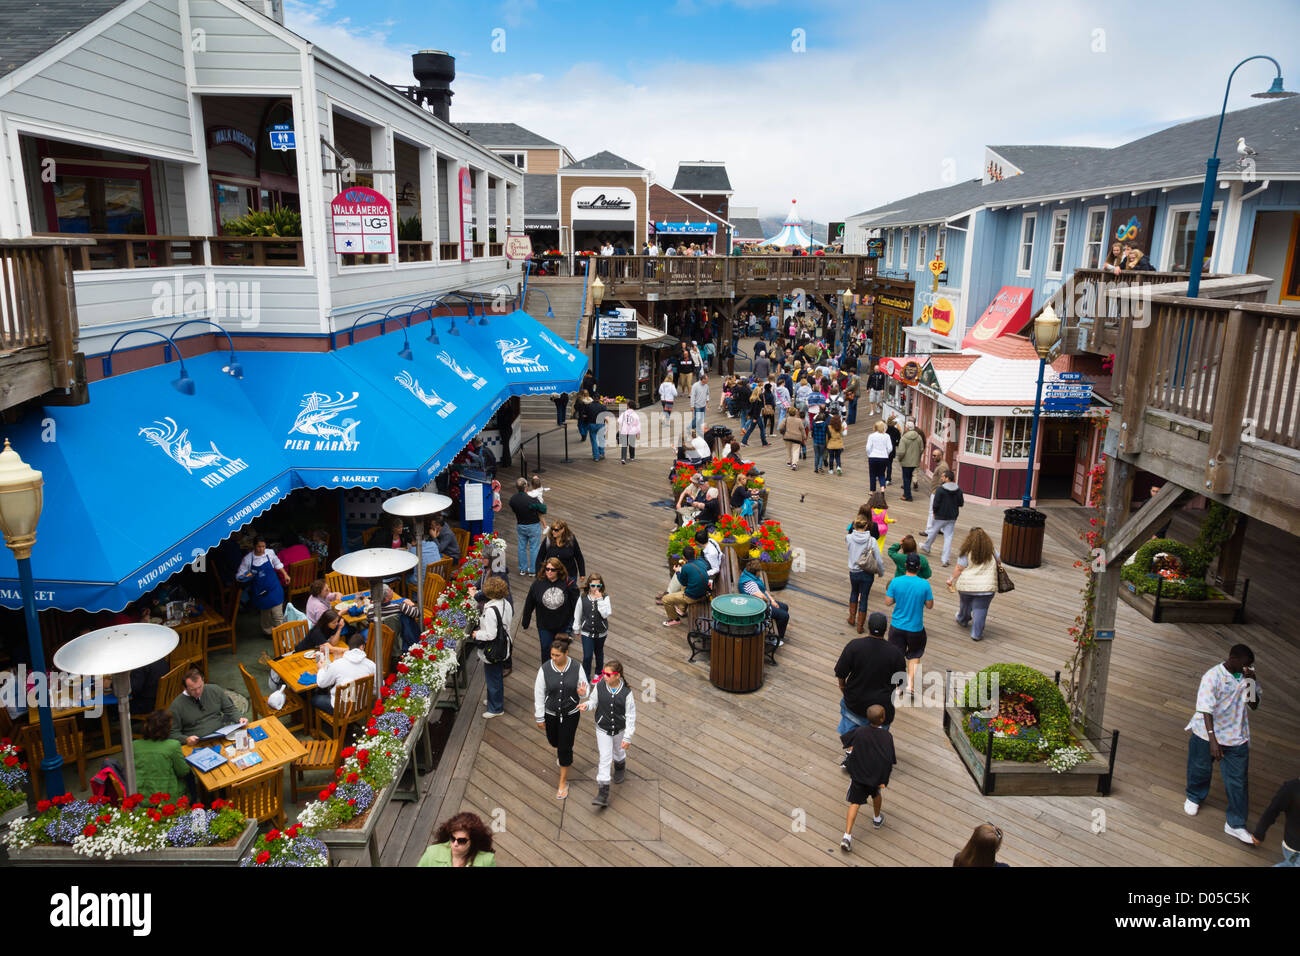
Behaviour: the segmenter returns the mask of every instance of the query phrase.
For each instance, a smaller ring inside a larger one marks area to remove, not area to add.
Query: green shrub
[[[1186,577],[1180,580],[1164,580],[1161,590],[1162,597],[1174,599],[1203,600],[1209,595],[1204,579],[1210,558],[1204,552],[1171,539],[1154,539],[1141,546],[1137,551],[1131,563],[1125,564],[1121,571],[1121,579],[1132,584],[1138,593],[1155,595],[1159,584],[1159,578],[1151,569],[1153,558],[1162,551],[1178,559]]]
[[[682,555],[684,547],[689,544],[693,544],[695,534],[700,526],[693,523],[678,528],[670,535],[667,550],[667,557],[670,564]]]
[[[398,219],[398,241],[423,241],[422,223],[419,215],[413,215],[404,219]]]
[[[230,220],[222,224],[223,234],[234,236],[280,237],[291,237],[296,238],[302,236],[302,224],[300,212],[285,207],[277,206],[270,210],[252,211],[236,219]]]
[[[1031,698],[1037,715],[1039,735],[1032,739],[993,737],[993,758],[1026,762],[1043,759],[1052,749],[1068,745],[1071,740],[1069,710],[1061,693],[1051,678],[1024,664],[997,663],[983,669],[966,687],[963,706],[977,710],[981,706],[978,696],[981,675],[998,674],[998,693],[1024,693]],[[988,732],[971,730],[968,720],[963,727],[976,751],[982,755],[987,748]],[[1039,747],[1039,739],[1047,741],[1048,750]],[[982,681],[986,688],[991,686],[991,676]]]

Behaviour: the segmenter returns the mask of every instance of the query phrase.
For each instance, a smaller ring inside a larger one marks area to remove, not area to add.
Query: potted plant
[[[669,536],[667,550],[667,558],[668,568],[671,572],[676,561],[681,558],[685,546],[693,545],[695,533],[699,526],[693,523],[684,525],[674,530]]]
[[[732,485],[738,477],[748,478],[753,475],[755,468],[754,464],[750,462],[742,462],[733,457],[718,458],[714,457],[701,471],[701,474],[711,481],[721,483],[729,492]]]
[[[296,823],[283,831],[273,829],[256,840],[249,855],[241,859],[240,867],[324,867],[329,865],[329,855],[327,846],[318,839],[303,834],[303,824]]]
[[[302,222],[300,213],[286,207],[276,206],[269,210],[251,211],[242,216],[222,223],[222,234],[230,236],[277,237],[302,238]]]
[[[0,742],[0,825],[22,816],[27,806],[30,781],[27,764],[22,759],[22,751],[8,738],[2,738]]]
[[[756,558],[762,562],[767,573],[769,586],[774,590],[783,589],[787,585],[792,562],[792,546],[777,520],[768,520],[761,524],[757,534],[749,540],[748,558]]]
[[[735,552],[738,561],[743,566],[747,559],[748,551],[748,543],[751,537],[749,526],[745,519],[734,515],[723,515],[716,524],[713,533],[709,536],[721,545],[729,547]]]
[[[690,478],[699,473],[695,467],[682,461],[675,466],[670,477],[673,502],[676,504],[677,499],[690,482]]]

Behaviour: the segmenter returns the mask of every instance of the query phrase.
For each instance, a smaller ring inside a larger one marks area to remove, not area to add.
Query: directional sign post
[[[287,151],[296,149],[295,131],[289,124],[275,124],[270,127],[268,131],[271,149],[275,151]]]

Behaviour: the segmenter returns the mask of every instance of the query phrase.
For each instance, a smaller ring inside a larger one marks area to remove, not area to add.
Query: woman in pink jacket
[[[620,462],[625,465],[629,459],[635,461],[636,439],[641,434],[641,424],[639,415],[632,407],[625,406],[618,419],[618,437],[620,449]]]

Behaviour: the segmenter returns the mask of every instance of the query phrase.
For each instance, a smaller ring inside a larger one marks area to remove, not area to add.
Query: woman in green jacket
[[[893,561],[896,569],[894,577],[904,576],[906,559],[909,554],[917,553],[917,545],[914,537],[908,534],[899,541],[889,546],[887,552],[889,556]],[[920,570],[917,576],[926,579],[931,578],[931,569],[927,557],[921,553],[920,557]]]
[[[418,862],[418,867],[495,867],[491,831],[477,815],[470,813],[461,813],[447,820],[439,826],[434,836],[435,844],[428,847]]]
[[[148,795],[162,793],[177,797],[187,794],[187,787],[182,781],[189,777],[191,771],[188,763],[183,757],[180,742],[170,738],[173,717],[169,710],[156,710],[147,717],[144,730],[144,739],[134,742],[133,751],[137,793]]]
[[[917,429],[914,422],[909,421],[905,432],[898,443],[897,452],[897,460],[902,470],[903,482],[903,501],[912,501],[912,476],[915,469],[920,465],[924,450],[925,442],[924,438]]]

